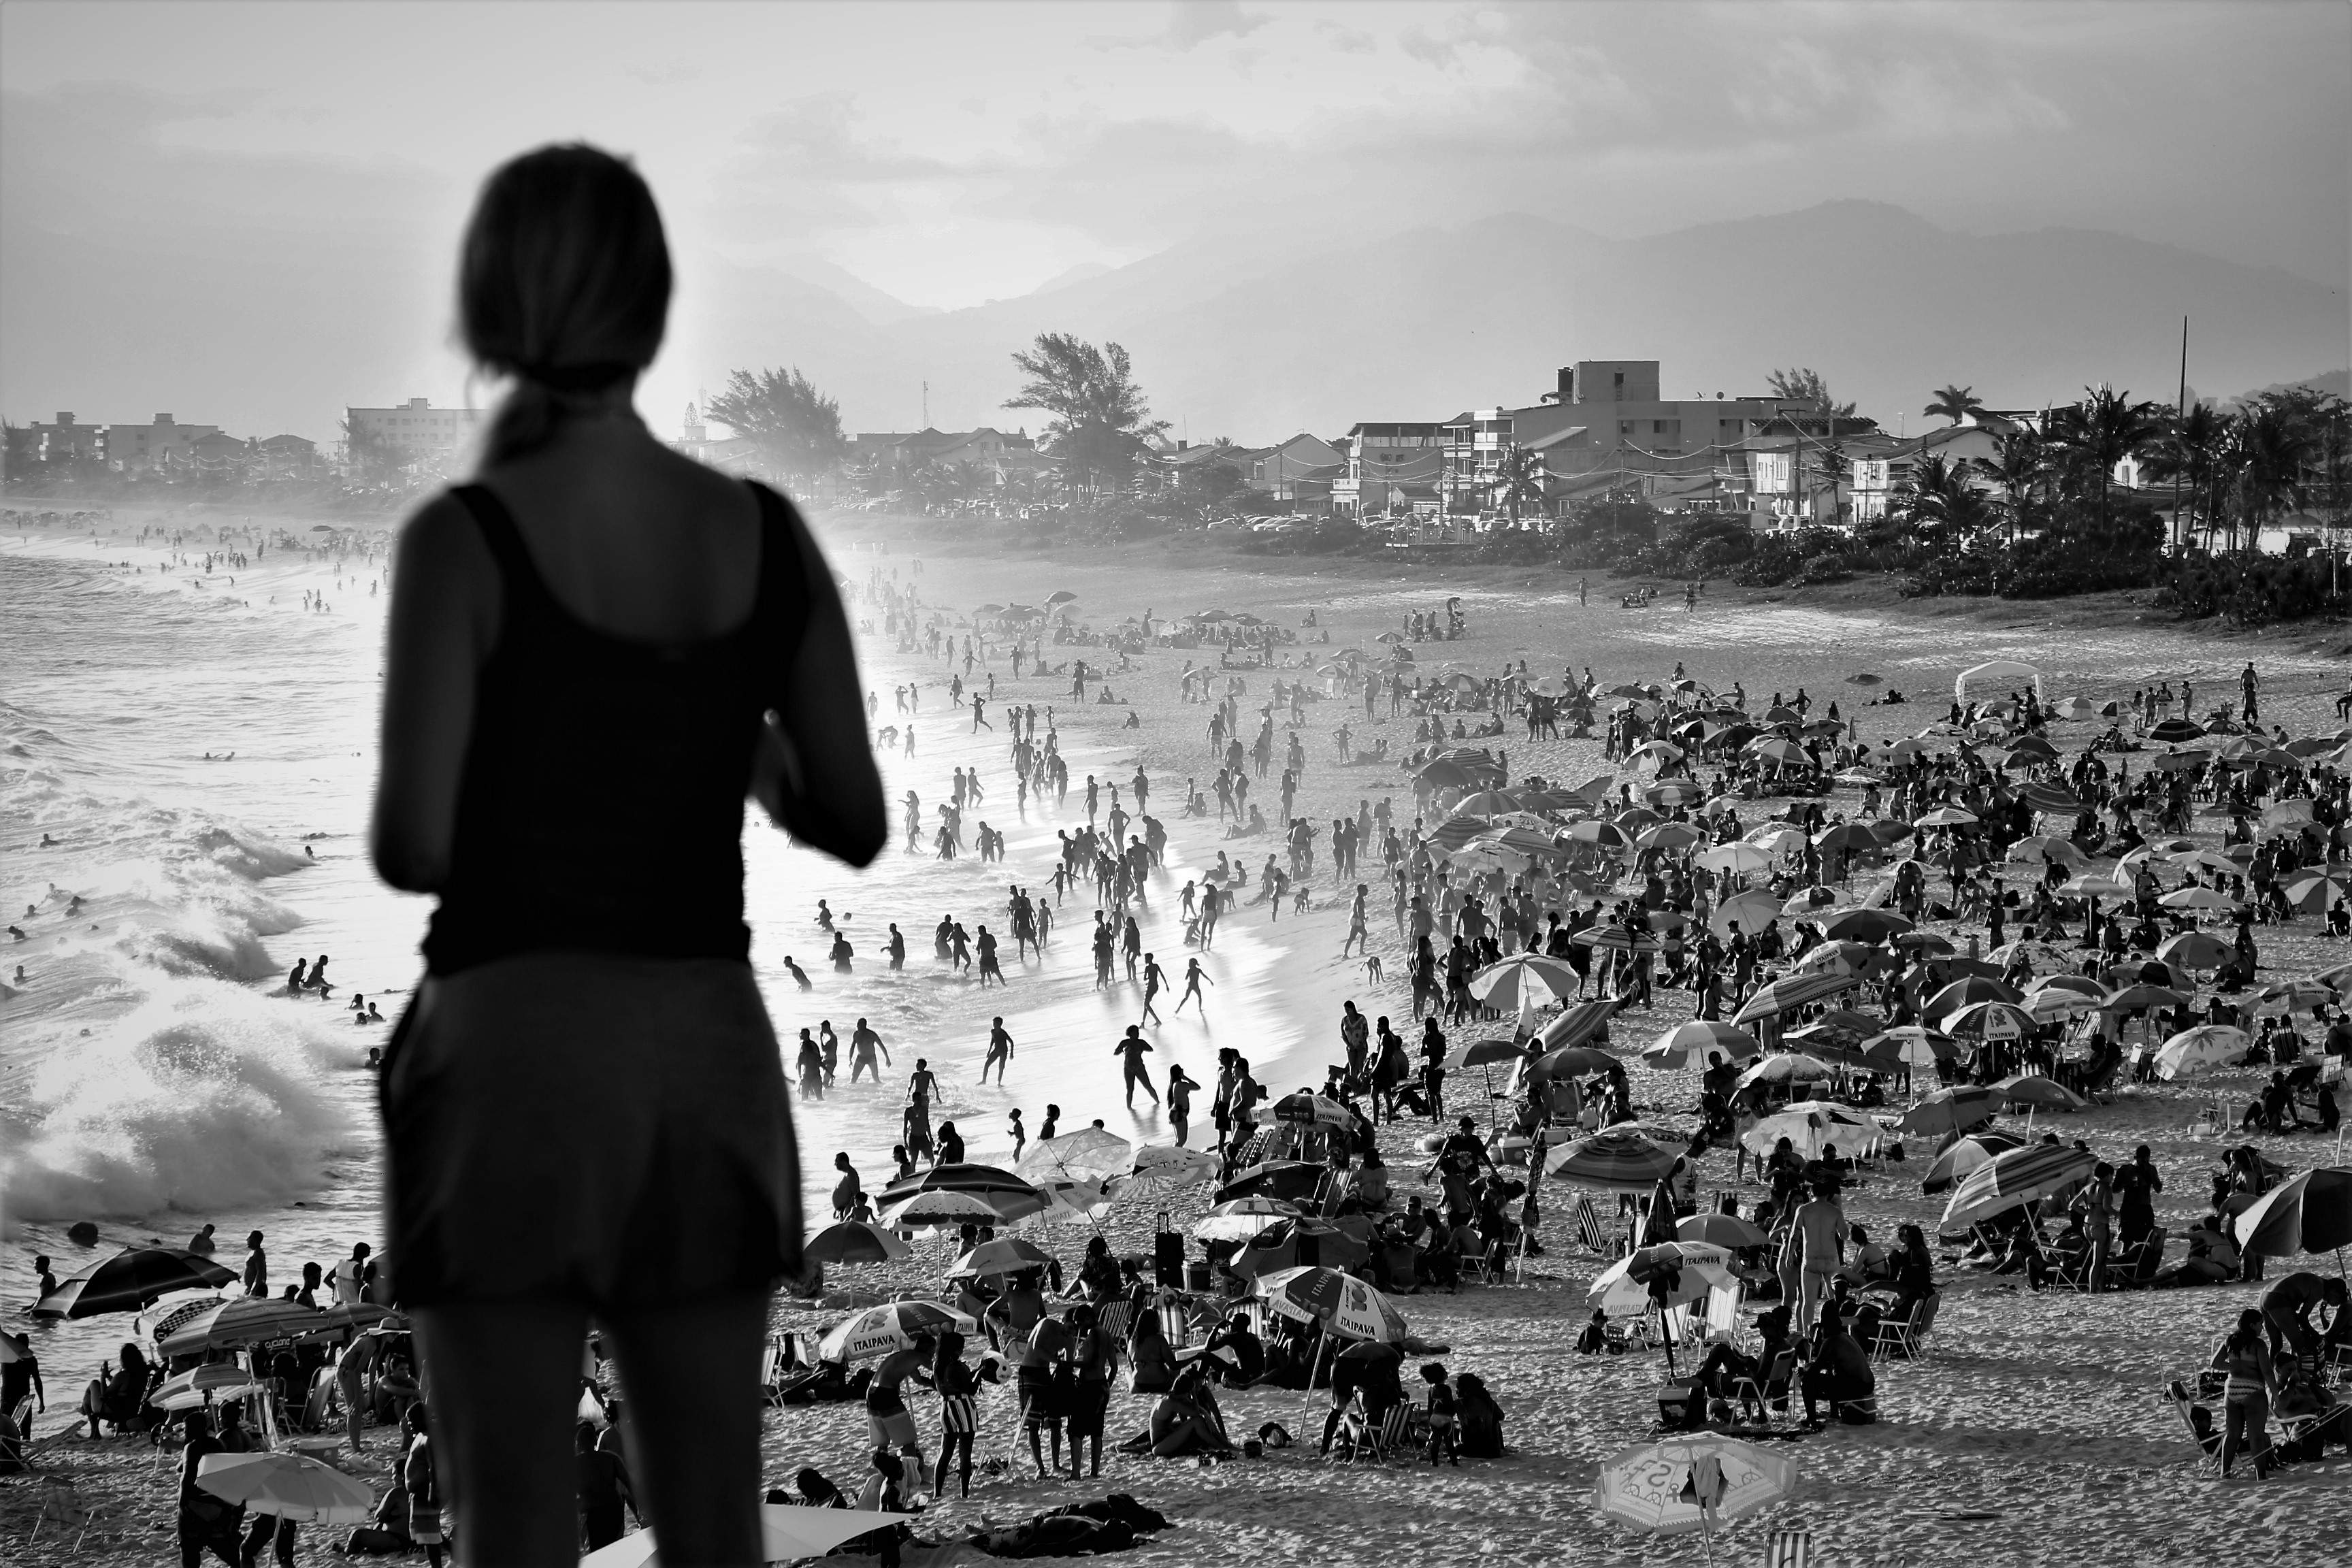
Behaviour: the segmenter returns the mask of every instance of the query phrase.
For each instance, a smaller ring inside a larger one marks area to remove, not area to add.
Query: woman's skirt
[[[736,961],[562,952],[521,954],[425,982],[388,1049],[381,1092],[389,1157],[389,1251],[403,1307],[457,1301],[565,1301],[606,1310],[675,1305],[725,1294],[765,1291],[798,1267],[801,1228],[798,1163],[779,1047],[748,964]]]

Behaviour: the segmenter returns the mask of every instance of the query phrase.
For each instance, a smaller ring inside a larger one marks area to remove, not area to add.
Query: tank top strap
[[[450,493],[470,514],[500,570],[509,608],[527,606],[543,616],[558,608],[534,565],[509,510],[492,491],[478,483],[455,488]],[[558,614],[551,618],[565,619]]]

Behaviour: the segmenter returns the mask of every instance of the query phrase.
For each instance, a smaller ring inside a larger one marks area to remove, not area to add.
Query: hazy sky
[[[14,4],[0,13],[0,406],[16,421],[72,406],[86,418],[180,417],[331,437],[341,402],[458,394],[463,367],[447,344],[449,258],[472,187],[497,159],[545,140],[583,136],[635,154],[662,197],[690,305],[696,259],[835,266],[907,302],[950,308],[1022,293],[1076,265],[1123,263],[1203,234],[1242,245],[1365,234],[1526,209],[1621,237],[1860,196],[1896,202],[1946,226],[1985,232],[2059,225],[2114,229],[2341,285],[2347,273],[2347,145],[2352,145],[2352,9],[2335,0],[2279,4],[1174,5]]]

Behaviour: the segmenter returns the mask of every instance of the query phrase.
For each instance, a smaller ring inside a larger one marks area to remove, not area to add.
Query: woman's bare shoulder
[[[396,559],[403,574],[420,569],[434,574],[458,573],[488,561],[488,550],[471,511],[452,491],[444,490],[423,503],[400,524],[395,543]]]

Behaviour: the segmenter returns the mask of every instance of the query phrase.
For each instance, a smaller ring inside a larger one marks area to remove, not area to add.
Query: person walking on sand
[[[1142,973],[1145,994],[1140,1022],[1158,1024],[1162,1022],[1156,1011],[1153,1000],[1166,984],[1165,973],[1157,963],[1153,953],[1147,952],[1143,954]]]
[[[1205,1019],[1205,999],[1201,995],[1200,986],[1204,984],[1213,984],[1213,980],[1206,974],[1198,957],[1188,958],[1184,990],[1174,1010],[1175,1015],[1180,1016],[1186,1002],[1199,1000],[1200,1005],[1197,1011]]]
[[[1015,1043],[1013,1037],[1005,1027],[1003,1016],[999,1016],[992,1018],[991,1031],[979,1079],[983,1085],[987,1082],[990,1068],[995,1068],[1000,1088],[1003,1086],[1005,1071],[1013,1056]]]
[[[1132,1111],[1133,1093],[1139,1086],[1157,1107],[1160,1102],[1160,1097],[1152,1084],[1143,1057],[1153,1050],[1153,1047],[1140,1037],[1140,1026],[1128,1026],[1124,1038],[1113,1046],[1113,1053],[1122,1058],[1127,1109]]]

